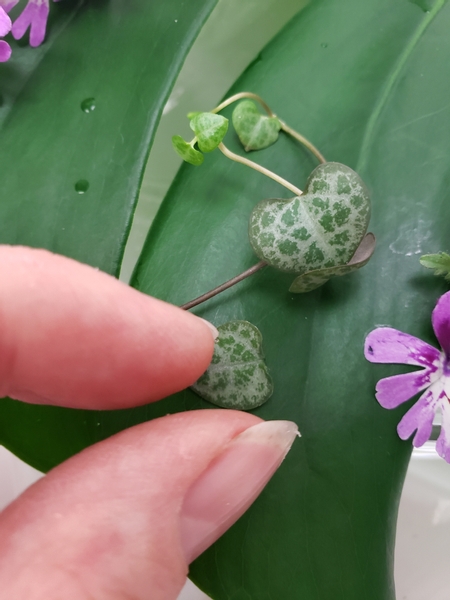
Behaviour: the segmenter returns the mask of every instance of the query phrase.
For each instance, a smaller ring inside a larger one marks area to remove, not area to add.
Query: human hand
[[[278,467],[296,437],[297,429],[293,423],[282,421],[264,422],[252,415],[229,410],[204,410],[177,414],[135,426],[89,448],[52,470],[0,514],[0,600],[176,600],[186,578],[187,565],[213,542],[248,508]],[[173,306],[148,297],[94,269],[41,250],[0,246],[0,394],[25,401],[83,408],[108,409],[125,408],[154,401],[189,386],[203,373],[211,359],[214,343],[212,331],[204,321]]]

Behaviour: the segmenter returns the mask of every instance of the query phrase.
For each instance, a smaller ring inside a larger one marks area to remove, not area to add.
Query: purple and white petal
[[[9,33],[11,29],[12,25],[10,17],[6,14],[5,10],[0,6],[0,37],[3,37]]]
[[[438,340],[447,357],[450,357],[450,292],[448,292],[440,297],[432,314],[432,322],[435,333]]]
[[[391,363],[433,367],[437,369],[439,364],[440,354],[439,350],[415,337],[392,328],[384,327],[376,329],[368,334],[365,341],[365,348],[364,350],[366,359],[375,363]]]
[[[0,7],[4,9],[7,13],[8,12],[20,1],[18,0],[0,0]]]
[[[430,438],[432,430],[433,419],[441,398],[444,393],[442,382],[438,381],[427,390],[413,406],[403,417],[398,425],[397,430],[398,434],[401,439],[406,440],[416,431],[413,442],[414,447],[420,447]]]
[[[442,418],[442,422],[440,434],[436,443],[436,451],[446,462],[450,463],[450,404],[447,396],[446,395],[441,399]]]
[[[11,53],[11,48],[9,44],[3,40],[0,40],[0,62],[5,62],[10,59]]]
[[[392,409],[407,401],[430,385],[436,378],[436,374],[433,378],[434,372],[430,369],[423,369],[423,370],[410,373],[397,375],[379,380],[376,386],[376,398],[382,407],[388,409]]]
[[[12,33],[15,39],[21,39],[30,26],[30,45],[33,47],[39,46],[43,41],[45,37],[47,21],[49,12],[49,0],[29,0],[27,5],[19,17],[17,18],[12,27]]]

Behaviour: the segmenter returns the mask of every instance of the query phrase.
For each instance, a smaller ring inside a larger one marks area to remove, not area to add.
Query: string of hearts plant
[[[280,119],[258,95],[250,92],[241,92],[230,97],[210,112],[195,112],[187,114],[195,136],[189,143],[177,135],[172,138],[173,148],[187,162],[198,167],[204,162],[204,154],[218,149],[229,159],[251,168],[274,180],[294,194],[290,199],[271,198],[259,201],[250,213],[248,234],[250,243],[260,261],[242,273],[185,304],[181,308],[190,309],[226,290],[263,268],[270,266],[281,271],[293,273],[295,277],[289,289],[290,293],[305,293],[320,287],[333,277],[345,275],[361,268],[370,260],[375,248],[375,236],[367,231],[370,218],[370,198],[368,190],[358,174],[346,165],[335,162],[328,162],[314,145]],[[219,333],[211,365],[205,373],[193,386],[194,391],[207,400],[221,407],[250,410],[266,402],[273,392],[273,385],[264,360],[261,332],[248,321],[232,321],[218,327]],[[256,163],[231,151],[224,143],[229,124],[228,119],[218,113],[236,101],[240,101],[232,113],[232,124],[246,152],[264,149],[276,142],[281,131],[294,138],[309,150],[321,163],[309,176],[304,191],[278,175]],[[260,113],[254,101],[258,102],[268,115]]]

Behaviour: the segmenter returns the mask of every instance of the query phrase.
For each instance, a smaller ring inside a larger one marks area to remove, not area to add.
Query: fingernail
[[[198,317],[201,320],[208,326],[211,331],[213,335],[213,339],[216,340],[219,335],[219,331],[217,329],[213,324],[206,320],[202,318]]]
[[[295,423],[287,421],[267,421],[254,426],[246,430],[231,441],[224,450],[208,467],[191,487],[185,497],[181,513],[181,536],[182,544],[188,565],[216,540],[241,516],[257,497],[280,465],[299,433]]]

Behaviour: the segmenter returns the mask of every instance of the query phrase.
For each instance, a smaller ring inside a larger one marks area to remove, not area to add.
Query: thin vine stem
[[[289,135],[298,141],[303,145],[323,164],[327,162],[323,155],[320,152],[312,143],[303,136],[293,129],[286,124],[285,122],[278,118],[280,122],[282,130]]]
[[[188,310],[198,305],[228,289],[248,277],[252,275],[267,265],[266,261],[261,261],[239,275],[233,278],[202,295],[180,306],[181,309]]]
[[[218,147],[221,152],[228,158],[234,161],[242,164],[255,170],[272,179],[292,192],[297,196],[304,194],[301,190],[280,176],[254,162],[231,151],[221,142]]]
[[[240,92],[228,98],[220,104],[214,109],[211,112],[215,114],[219,112],[225,108],[238,100],[243,99],[251,99],[256,100],[260,104],[270,117],[274,117],[276,116],[272,111],[266,102],[258,95],[254,93],[250,92]]]

